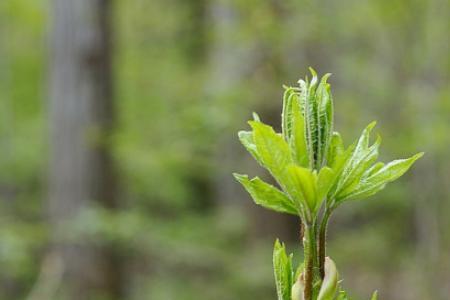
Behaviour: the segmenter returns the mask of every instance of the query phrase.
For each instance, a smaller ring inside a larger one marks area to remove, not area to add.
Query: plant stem
[[[325,275],[324,265],[325,261],[326,249],[326,239],[328,222],[331,214],[331,210],[330,209],[326,209],[320,225],[319,234],[319,239],[318,244],[319,250],[319,267],[321,279],[323,280]]]
[[[305,279],[304,300],[312,300],[313,280],[314,258],[315,238],[313,225],[312,227],[310,224],[305,224],[304,229],[304,240],[303,238],[304,245],[305,267]]]

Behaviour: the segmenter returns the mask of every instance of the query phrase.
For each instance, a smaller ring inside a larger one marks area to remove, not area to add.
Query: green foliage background
[[[427,154],[408,175],[380,195],[341,210],[330,223],[330,250],[348,288],[357,297],[366,298],[375,286],[380,289],[380,299],[448,299],[450,274],[450,198],[450,162],[448,158],[450,139],[450,77],[449,34],[450,6],[448,1],[360,0],[329,1],[195,0],[117,0],[114,7],[115,63],[114,69],[117,122],[112,148],[119,168],[122,211],[114,215],[92,207],[74,227],[74,237],[80,231],[120,250],[128,266],[127,287],[129,299],[275,299],[270,257],[274,238],[280,236],[292,250],[298,248],[296,220],[288,217],[282,218],[254,206],[247,195],[233,180],[230,172],[254,170],[253,174],[269,179],[240,147],[236,134],[254,109],[272,126],[279,124],[282,84],[293,84],[312,66],[321,73],[331,72],[337,128],[352,141],[369,120],[377,120],[384,139],[381,159],[385,161],[424,150]],[[3,0],[0,7],[0,299],[25,299],[38,275],[42,258],[48,245],[48,226],[46,220],[46,183],[48,155],[47,88],[48,35],[51,2],[43,0]]]

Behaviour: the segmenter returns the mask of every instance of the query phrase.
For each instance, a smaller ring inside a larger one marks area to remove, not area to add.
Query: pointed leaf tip
[[[232,173],[233,177],[237,180],[239,181],[243,179],[248,179],[248,175],[245,175],[237,173]]]
[[[378,298],[378,291],[374,291],[374,293],[372,295],[371,300],[377,300]]]
[[[317,72],[311,67],[308,68],[313,77],[317,77]]]
[[[288,256],[286,253],[285,245],[277,239],[275,242],[273,254],[273,263],[275,280],[277,292],[278,300],[291,300],[292,278],[293,274],[292,269],[292,256]]]
[[[260,178],[256,177],[249,180],[248,175],[241,175],[234,172],[234,176],[238,182],[242,184],[245,189],[251,196],[256,204],[268,209],[282,213],[286,213],[294,215],[298,215],[297,209],[295,205],[285,194],[275,187],[261,180]]]
[[[414,160],[416,160],[422,157],[423,155],[424,157],[425,152],[420,152],[418,153],[413,156]]]
[[[255,112],[253,112],[252,115],[254,121],[259,122],[260,122],[260,118],[258,114]]]
[[[251,131],[239,131],[238,133],[238,137],[243,146],[247,149],[247,150],[256,160],[256,161],[262,165],[262,162],[258,152],[258,150],[255,144],[253,137],[253,132]]]
[[[369,122],[369,125],[365,128],[370,131],[371,130],[376,126],[377,122],[375,119],[374,122],[373,120],[370,124]]]
[[[333,73],[326,73],[326,74],[322,76],[321,82],[324,83],[326,83],[328,79],[332,74]]]
[[[349,191],[338,196],[338,202],[347,199],[362,199],[374,195],[385,187],[389,183],[397,179],[407,172],[417,159],[423,156],[423,151],[409,158],[395,160],[385,165],[381,164],[376,164],[373,168],[368,170],[368,176],[363,178],[359,184],[351,191]]]

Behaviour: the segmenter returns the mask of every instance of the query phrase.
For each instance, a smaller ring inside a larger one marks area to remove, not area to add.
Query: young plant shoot
[[[345,202],[367,198],[382,190],[386,185],[402,176],[423,153],[419,153],[409,158],[396,160],[388,163],[377,162],[380,136],[371,145],[369,136],[376,123],[370,123],[362,132],[360,138],[345,148],[341,135],[333,128],[333,102],[328,79],[331,74],[326,74],[319,80],[315,71],[310,69],[313,78],[298,81],[299,87],[285,87],[282,116],[282,132],[278,133],[270,126],[263,123],[256,114],[249,124],[252,130],[239,132],[239,139],[260,165],[267,169],[276,181],[279,187],[268,184],[257,177],[251,179],[246,175],[234,174],[235,178],[239,181],[251,196],[256,204],[281,213],[286,213],[298,216],[301,220],[304,261],[297,267],[292,266],[292,255],[287,255],[283,244],[277,240],[274,247],[273,262],[278,300],[342,300],[349,299],[339,282],[337,269],[332,259],[326,256],[326,236],[328,221],[333,212]],[[372,300],[377,299],[377,294],[373,293]]]

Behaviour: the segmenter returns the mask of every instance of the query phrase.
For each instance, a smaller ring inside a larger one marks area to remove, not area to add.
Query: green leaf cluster
[[[395,160],[387,163],[377,161],[381,142],[379,135],[372,144],[369,137],[377,122],[370,123],[362,132],[359,138],[352,144],[345,146],[342,137],[333,127],[333,100],[328,80],[331,74],[326,74],[320,80],[314,70],[310,69],[312,77],[297,81],[299,86],[284,88],[282,115],[282,132],[278,133],[270,126],[263,123],[257,115],[249,123],[251,130],[238,132],[240,141],[257,162],[271,174],[278,186],[271,185],[256,177],[251,179],[246,175],[234,174],[235,178],[239,181],[251,196],[256,204],[275,211],[299,216],[307,238],[303,239],[305,255],[304,270],[299,274],[293,276],[292,257],[286,255],[284,246],[277,241],[274,250],[274,261],[275,275],[279,300],[284,300],[297,298],[308,300],[318,299],[322,300],[347,299],[346,293],[337,291],[337,271],[331,259],[325,259],[325,239],[328,220],[333,211],[346,201],[366,198],[379,192],[388,184],[403,175],[423,153],[419,153],[408,158]],[[377,299],[376,293],[371,299]]]
[[[257,118],[249,122],[252,131],[240,131],[238,135],[241,142],[256,160],[269,171],[279,185],[281,190],[257,178],[249,179],[246,175],[234,174],[235,177],[251,195],[257,204],[279,212],[298,215],[311,223],[325,201],[328,208],[333,208],[347,200],[368,198],[384,188],[386,184],[395,180],[405,173],[423,152],[406,159],[395,160],[386,164],[377,161],[381,139],[379,135],[374,143],[370,145],[370,134],[376,123],[370,123],[363,131],[359,139],[346,148],[340,134],[333,130],[333,102],[329,83],[326,82],[331,74],[327,74],[319,80],[315,72],[311,69],[312,79],[299,80],[299,87],[285,87],[282,118],[282,133],[276,133],[271,126],[265,124]]]

